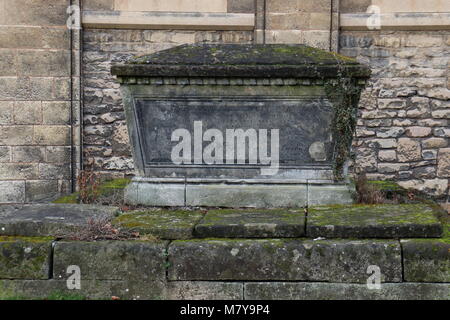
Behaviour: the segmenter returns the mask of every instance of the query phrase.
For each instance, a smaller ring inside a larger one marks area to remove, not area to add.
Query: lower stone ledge
[[[309,282],[219,282],[197,281],[177,281],[173,282],[155,281],[133,282],[109,280],[81,280],[81,290],[68,290],[66,281],[49,279],[51,280],[0,280],[0,300],[19,299],[66,299],[70,300],[89,299],[109,300],[113,299],[130,300],[448,300],[450,296],[450,283],[382,283],[380,289],[370,289],[364,284]]]
[[[273,282],[261,282],[259,283],[247,283],[244,285],[245,299],[250,300],[446,300],[450,298],[450,284],[422,283],[382,283],[380,289],[370,289],[364,284],[323,283]]]

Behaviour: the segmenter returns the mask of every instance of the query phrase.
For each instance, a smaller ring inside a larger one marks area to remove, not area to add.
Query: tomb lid
[[[132,58],[126,64],[113,66],[111,70],[112,74],[122,77],[239,77],[264,78],[332,78],[343,77],[366,78],[370,77],[370,69],[353,59],[334,53],[303,45],[287,44],[188,44],[146,55]]]

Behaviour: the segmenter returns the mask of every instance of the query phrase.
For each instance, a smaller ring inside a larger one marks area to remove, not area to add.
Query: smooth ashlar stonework
[[[223,185],[186,185],[186,205],[193,206],[207,206],[230,207],[252,207],[263,208],[286,207],[304,207],[307,203],[307,185]]]

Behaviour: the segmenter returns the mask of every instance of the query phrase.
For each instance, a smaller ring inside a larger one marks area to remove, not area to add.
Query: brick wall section
[[[133,164],[119,86],[110,72],[111,63],[123,62],[135,55],[154,52],[170,48],[184,43],[203,42],[242,43],[251,43],[253,39],[253,31],[192,31],[150,30],[96,30],[84,30],[83,70],[84,74],[84,134],[83,138],[86,161],[94,158],[95,168],[105,176],[118,177],[133,173]]]
[[[0,0],[0,175],[0,203],[19,203],[44,200],[69,190],[70,180],[70,119],[71,101],[70,38],[66,23],[66,9],[69,4],[69,0],[54,0],[50,3],[40,0]]]
[[[340,39],[341,53],[348,56],[355,57],[361,62],[368,64],[372,67],[373,75],[362,97],[360,104],[360,116],[357,129],[357,138],[354,143],[356,154],[356,169],[367,173],[368,177],[374,179],[390,179],[399,181],[400,185],[421,190],[445,200],[449,193],[450,163],[449,127],[450,111],[450,82],[449,78],[450,56],[450,31],[421,32],[417,31],[373,31],[371,32],[343,32]]]

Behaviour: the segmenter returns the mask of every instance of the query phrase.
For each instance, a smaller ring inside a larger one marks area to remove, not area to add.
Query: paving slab
[[[332,238],[434,238],[441,237],[443,233],[443,228],[436,215],[436,212],[434,208],[425,204],[386,204],[384,205],[354,205],[313,207],[308,210],[306,233],[307,237],[315,238],[319,237]]]
[[[150,234],[162,239],[166,239],[170,240],[175,239],[189,239],[193,237],[193,231],[195,224],[199,222],[204,215],[205,214],[199,211],[177,210],[157,210],[153,211],[142,211],[127,213],[121,215],[113,220],[113,224],[116,226],[140,233],[142,235],[146,235]]]
[[[89,218],[106,217],[104,216],[113,218],[120,210],[116,207],[92,205],[70,204],[32,204],[30,205],[0,205],[0,236],[29,236],[27,237],[54,236],[59,235],[68,231],[72,231],[79,227],[83,226]]]
[[[284,238],[301,237],[305,235],[305,216],[304,209],[293,210],[285,209],[271,209],[239,210],[225,209],[223,210],[213,210],[208,212],[199,224],[195,226],[194,235],[199,238]]]

